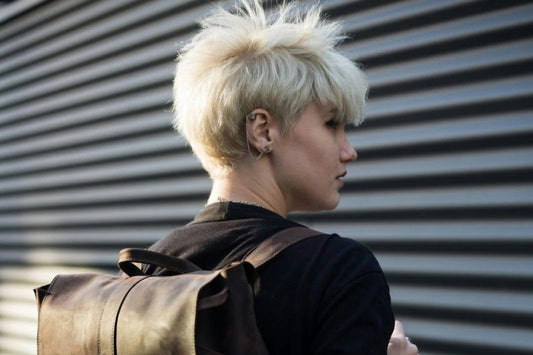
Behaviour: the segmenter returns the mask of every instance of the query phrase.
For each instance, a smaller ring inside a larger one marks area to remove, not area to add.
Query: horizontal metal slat
[[[137,87],[139,91],[147,87],[164,86],[170,91],[172,76],[174,65],[170,63],[135,73],[135,75],[121,77],[108,80],[105,84],[99,83],[72,90],[60,95],[28,103],[28,105],[9,110],[9,113],[3,114],[5,121],[13,122],[22,120],[28,117],[35,117],[65,110],[78,106],[82,107],[92,102],[101,101],[106,101],[108,98],[118,96],[126,92],[136,91]]]
[[[75,3],[71,1],[63,2],[60,4],[53,4],[56,6],[46,6],[42,7],[37,11],[26,12],[26,16],[19,17],[14,20],[11,16],[20,14],[20,8],[16,8],[16,13],[11,13],[6,17],[2,18],[0,22],[6,21],[0,29],[0,42],[6,43],[22,33],[35,29],[38,25],[57,17],[84,2],[84,0],[80,0]],[[43,0],[30,0],[34,4],[45,1]],[[27,6],[27,4],[19,4],[23,7]],[[4,52],[0,48],[0,53],[4,54]]]
[[[35,313],[35,300],[29,300],[29,302],[24,302],[16,301],[15,299],[11,300],[4,300],[0,299],[0,318],[13,318],[25,320],[36,320]],[[27,293],[30,293],[29,290],[26,290]]]
[[[189,154],[185,155],[177,155],[170,157],[153,157],[145,159],[140,159],[130,162],[119,162],[103,164],[93,167],[80,168],[75,170],[46,173],[39,174],[38,176],[29,176],[17,178],[0,180],[0,193],[15,193],[26,190],[37,190],[71,186],[75,186],[108,182],[111,180],[124,182],[133,178],[140,178],[156,174],[165,175],[173,174],[177,176],[184,171],[202,168],[197,159]]]
[[[457,348],[462,348],[465,346],[472,346],[486,350],[492,348],[495,354],[498,348],[506,354],[513,354],[518,351],[524,354],[533,351],[533,344],[531,340],[533,336],[533,331],[511,327],[491,327],[490,325],[468,324],[468,320],[454,322],[439,320],[419,319],[411,317],[403,317],[402,320],[405,326],[407,334],[414,339],[437,342],[440,344],[446,343]],[[477,350],[481,352],[484,350]]]
[[[124,51],[113,50],[117,48],[117,44],[110,44],[107,52],[100,53],[98,45],[90,52],[84,54],[93,60],[87,61],[86,57],[78,55],[78,52],[65,56],[58,57],[55,61],[42,63],[26,70],[6,75],[0,83],[0,89],[13,94],[5,98],[6,105],[23,97],[36,97],[38,93],[49,94],[66,87],[70,89],[80,84],[84,85],[89,82],[96,81],[121,73],[127,74],[130,67],[133,71],[143,67],[150,66],[154,62],[172,62],[177,50],[176,44],[186,39],[186,36],[172,38],[154,42],[143,43],[136,46],[127,47]],[[126,62],[131,55],[131,62]],[[98,70],[102,67],[106,69]]]
[[[83,250],[70,249],[60,249],[62,250],[40,248],[32,250],[11,250],[8,252],[0,251],[0,263],[22,263],[26,265],[41,265],[45,266],[50,265],[70,265],[77,266],[106,267],[117,265],[118,257],[118,250],[106,250],[96,249],[92,250],[87,248]]]
[[[520,314],[525,317],[533,317],[533,293],[510,291],[454,289],[447,288],[416,286],[407,286],[391,284],[391,298],[396,306],[404,306],[420,308],[429,308],[438,309],[444,313],[448,310],[470,312],[511,313]]]
[[[125,7],[134,5],[133,1],[118,0],[118,1],[98,3],[99,2],[87,2],[82,10],[78,11],[69,11],[69,16],[58,16],[46,22],[40,21],[28,30],[24,31],[17,36],[7,39],[0,50],[0,58],[15,52],[28,51],[35,51],[39,46],[48,45],[51,39],[57,40],[57,38],[69,33],[77,31],[85,24],[89,22],[98,22],[113,12]],[[58,14],[62,15],[59,11],[61,4],[50,7],[55,9]],[[63,5],[66,11],[74,7],[72,3],[68,8]],[[81,4],[78,0],[76,5]]]
[[[366,57],[373,57],[386,55],[401,50],[429,45],[433,45],[438,42],[449,41],[486,32],[490,32],[520,25],[530,23],[531,19],[531,11],[533,11],[533,5],[527,4],[526,5],[498,11],[491,12],[456,20],[423,27],[401,32],[360,41],[356,41],[346,45],[343,49],[350,54],[359,58],[364,62]],[[357,39],[357,33],[355,33],[353,38]]]
[[[417,16],[423,17],[423,16],[433,12],[453,7],[459,4],[464,4],[464,1],[459,0],[439,1],[413,0],[407,1],[393,2],[370,10],[347,14],[339,18],[342,22],[344,28],[346,32],[356,32],[370,27]],[[357,36],[353,39],[357,40]]]
[[[34,62],[41,61],[53,54],[95,42],[100,38],[109,37],[125,28],[130,28],[135,25],[142,27],[144,19],[168,13],[177,7],[181,8],[182,4],[170,1],[144,2],[140,5],[129,9],[126,6],[133,3],[128,1],[120,0],[109,2],[105,1],[92,2],[93,7],[88,7],[72,15],[47,24],[41,28],[39,32],[45,38],[51,33],[58,32],[62,27],[64,35],[49,42],[42,46],[35,46],[12,58],[0,60],[0,73],[12,70]],[[111,18],[107,18],[107,14],[112,13],[116,8],[127,8]],[[26,46],[23,40],[18,38],[18,46]],[[80,28],[78,24],[86,21],[89,24]],[[28,39],[33,42],[33,35]]]
[[[344,194],[336,210],[338,212],[364,212],[389,210],[422,209],[463,208],[488,207],[499,207],[533,205],[533,184],[514,184],[510,186],[494,186],[447,188],[434,188],[414,191],[362,192]]]
[[[401,252],[401,254],[389,252],[383,252],[377,251],[376,256],[385,273],[391,275],[396,274],[423,275],[427,276],[476,277],[511,278],[522,278],[533,281],[533,256],[491,256],[469,255],[442,255]]]
[[[463,85],[440,89],[429,90],[413,93],[369,100],[367,107],[367,120],[373,120],[384,116],[405,115],[412,112],[416,112],[428,110],[436,110],[449,107],[457,107],[463,105],[481,104],[498,100],[510,99],[521,96],[528,96],[533,95],[533,76],[529,75],[525,75],[519,77],[507,79],[490,81],[477,84]]]
[[[195,20],[207,10],[208,4],[203,7],[197,8],[190,11],[185,11],[178,16],[165,19],[154,23],[150,23],[144,26],[139,26],[129,31],[83,47],[74,52],[70,52],[53,59],[41,62],[33,67],[27,68],[21,73],[15,72],[4,77],[0,86],[0,90],[6,87],[9,87],[21,82],[29,82],[29,80],[63,72],[71,68],[77,68],[86,65],[91,65],[100,60],[109,60],[111,54],[116,54],[134,51],[142,51],[144,47],[153,45],[156,40],[167,40],[167,37],[172,38],[169,42],[168,51],[168,55],[174,56],[179,45],[179,41],[186,38],[178,38],[179,29],[186,29],[195,26]]]
[[[430,176],[456,174],[469,174],[487,172],[493,173],[502,171],[529,168],[533,166],[533,148],[528,147],[520,148],[515,148],[490,150],[475,152],[444,154],[404,157],[393,159],[370,161],[359,160],[347,165],[347,175],[345,181],[355,183],[372,179],[383,179],[412,177],[421,178]]]
[[[168,221],[191,220],[205,203],[205,201],[199,201],[189,200],[184,202],[170,203],[163,202],[159,203],[152,203],[140,206],[136,205],[128,205],[108,207],[104,206],[95,208],[84,208],[58,211],[50,210],[39,212],[31,212],[7,214],[0,215],[0,228],[19,229],[36,227],[43,228],[61,226],[97,225],[112,223],[112,224],[121,223],[121,224],[147,222],[154,224]]]
[[[0,324],[0,334],[4,334],[14,338],[31,339],[35,339],[37,331],[36,322],[31,320],[5,319],[1,319]]]
[[[29,79],[24,77],[19,81],[11,84],[20,86],[11,87],[7,92],[0,97],[0,109],[24,104],[24,101],[28,101],[48,97],[58,92],[74,89],[97,81],[101,83],[104,79],[119,75],[132,75],[141,68],[152,67],[154,62],[163,62],[172,63],[171,59],[175,54],[175,43],[179,38],[171,40],[156,42],[137,51],[130,51],[121,55],[114,56],[106,60],[102,60],[91,63],[85,66],[76,67],[41,80],[28,82],[26,86],[22,84]]]
[[[9,283],[8,282],[0,284],[0,293],[2,296],[0,299],[9,299],[22,301],[27,303],[31,302],[35,302],[35,297],[33,293],[28,291],[28,285],[26,284],[14,283],[16,282]]]
[[[93,6],[85,6],[82,11],[70,11],[82,2],[78,1],[75,3],[70,2],[65,4],[55,4],[49,7],[49,11],[54,13],[45,15],[42,11],[36,11],[30,14],[34,17],[40,17],[40,20],[33,19],[33,26],[24,31],[19,35],[5,40],[0,51],[0,57],[15,51],[19,52],[28,48],[35,50],[36,47],[41,46],[52,38],[56,38],[67,33],[78,30],[81,24],[92,21],[97,22],[108,15],[109,13],[128,5],[134,5],[133,1],[118,0],[111,3],[100,3],[92,1],[85,4]],[[16,21],[13,25],[20,26],[25,22],[23,21]],[[53,16],[52,20],[43,21],[46,16]],[[65,11],[69,12],[69,16],[61,16]]]
[[[0,152],[0,160],[12,159],[21,155],[34,155],[45,154],[47,151],[67,149],[105,140],[109,140],[136,135],[142,135],[147,132],[167,130],[171,132],[171,114],[156,109],[152,112],[133,113],[122,119],[101,122],[86,126],[70,129],[66,132],[62,131],[41,136],[33,137],[32,139],[12,142],[8,145],[3,146]],[[181,147],[185,145],[183,138],[176,134],[175,139]]]
[[[5,282],[10,283],[15,282],[28,285],[28,290],[49,283],[57,274],[66,273],[83,273],[100,272],[103,270],[96,268],[91,268],[87,266],[80,267],[64,266],[59,267],[55,266],[36,267],[29,265],[27,266],[2,266],[0,269],[0,282],[5,283]]]
[[[63,230],[34,230],[0,231],[0,246],[3,248],[19,248],[52,247],[59,248],[63,247],[78,248],[89,246],[94,249],[99,248],[110,248],[115,245],[136,246],[142,245],[146,247],[170,233],[175,228],[179,226],[177,222],[170,226],[166,227],[162,225],[154,226],[125,226],[121,228],[117,228],[97,227],[89,229],[79,228],[71,228],[67,231]]]
[[[115,98],[72,109],[55,114],[52,116],[43,116],[33,120],[24,122],[18,122],[16,126],[0,130],[0,144],[28,137],[33,137],[46,134],[55,131],[89,124],[95,121],[100,121],[107,117],[113,117],[122,116],[136,112],[146,111],[147,108],[152,112],[155,106],[162,110],[166,108],[171,98],[171,91],[166,87],[159,87],[155,89],[144,90],[141,92]]]
[[[121,184],[117,186],[95,186],[87,188],[78,188],[74,190],[57,191],[34,194],[17,195],[10,197],[0,197],[0,214],[4,212],[12,212],[22,209],[41,209],[82,204],[96,204],[105,205],[111,203],[125,202],[129,200],[145,201],[147,200],[166,199],[182,195],[203,194],[207,195],[211,186],[211,181],[206,175],[187,178],[159,179],[155,182],[147,181]]]
[[[59,167],[80,166],[89,164],[93,165],[99,162],[103,162],[111,160],[117,161],[125,157],[131,156],[152,154],[156,156],[158,152],[163,151],[176,150],[184,146],[176,136],[170,131],[165,133],[150,136],[139,139],[136,138],[119,141],[119,145],[115,142],[101,144],[93,146],[70,149],[66,151],[60,151],[34,157],[23,158],[12,161],[4,162],[1,166],[0,176],[15,174],[31,173],[33,171],[43,171],[55,169]]]
[[[346,0],[330,0],[328,1],[320,4],[321,8],[324,10],[330,10],[330,9],[346,3]],[[306,6],[313,5],[317,2],[313,0],[301,0],[300,2],[304,4],[304,9],[305,7]],[[364,0],[350,0],[351,3],[359,3],[364,2]]]
[[[446,120],[433,122],[430,120],[415,124],[384,127],[377,129],[365,129],[364,125],[360,128],[349,132],[347,136],[356,149],[382,149],[414,145],[448,142],[452,145],[454,141],[466,139],[479,139],[490,137],[533,132],[533,111],[520,111],[473,117],[461,117],[451,120]]]
[[[9,329],[10,325],[11,324],[8,324],[0,326],[0,355],[35,354],[36,352],[36,343],[35,338],[25,338],[21,339],[13,337],[13,335],[9,334],[3,334],[3,329]],[[36,323],[34,326],[33,324],[33,329],[37,329]],[[31,330],[30,325],[26,329]]]
[[[477,70],[481,68],[527,60],[533,58],[533,40],[527,39],[514,42],[507,42],[497,45],[456,52],[449,54],[441,55],[404,62],[396,64],[371,68],[365,71],[370,83],[371,92],[375,88],[386,85],[395,84],[399,82],[418,80],[425,78],[450,74],[460,71]]]
[[[465,242],[478,242],[482,243],[507,241],[510,243],[523,241],[533,242],[531,232],[533,228],[533,221],[529,220],[477,220],[473,219],[466,221],[408,221],[403,222],[391,221],[363,222],[345,221],[310,223],[311,228],[330,233],[337,233],[342,236],[364,242],[377,241],[396,241],[408,243],[418,242],[433,243],[437,246],[442,242],[458,243]]]

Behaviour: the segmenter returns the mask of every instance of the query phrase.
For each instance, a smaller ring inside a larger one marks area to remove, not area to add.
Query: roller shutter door
[[[533,354],[533,3],[527,1],[333,0],[321,1],[329,16],[343,21],[351,37],[341,49],[363,64],[371,85],[366,122],[359,128],[350,130],[349,137],[359,154],[359,160],[349,165],[347,180],[338,209],[330,213],[295,214],[291,216],[313,227],[362,241],[374,250],[389,280],[395,311],[424,355],[461,354]],[[49,281],[54,274],[84,270],[114,270],[117,251],[126,246],[144,247],[191,219],[207,198],[210,182],[182,140],[170,128],[169,104],[176,51],[197,27],[196,22],[210,8],[207,1],[18,1],[0,5],[0,354],[35,354],[36,309],[31,288]]]

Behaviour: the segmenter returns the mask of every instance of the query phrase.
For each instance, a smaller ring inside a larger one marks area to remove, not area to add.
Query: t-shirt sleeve
[[[383,273],[376,259],[369,249],[353,241],[342,238],[336,238],[327,249],[326,255],[327,261],[322,267],[322,276],[330,280],[323,283],[325,289],[317,305],[312,343],[309,348],[312,354],[325,354],[386,355],[388,342],[394,326],[394,316],[392,310],[388,286]]]

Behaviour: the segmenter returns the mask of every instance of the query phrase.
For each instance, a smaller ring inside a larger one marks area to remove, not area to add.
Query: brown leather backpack
[[[302,227],[296,227],[285,230],[265,240],[242,261],[233,263],[221,269],[210,271],[201,270],[195,265],[185,260],[141,249],[123,249],[119,255],[119,266],[125,276],[98,274],[57,275],[50,284],[35,289],[39,313],[38,338],[38,353],[42,355],[59,354],[63,355],[70,354],[128,355],[201,354],[262,355],[268,353],[257,327],[254,313],[252,288],[255,271],[288,247],[304,239],[321,233]],[[133,262],[160,266],[178,274],[173,276],[156,276],[144,274]]]

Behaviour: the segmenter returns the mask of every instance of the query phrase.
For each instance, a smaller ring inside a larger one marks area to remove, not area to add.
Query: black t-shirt
[[[257,323],[270,354],[336,354],[385,355],[388,342],[394,326],[394,316],[392,311],[388,287],[381,268],[370,250],[356,241],[333,234],[308,238],[284,251],[260,270],[255,286],[255,306]],[[263,208],[232,202],[224,202],[207,205],[191,223],[176,230],[152,246],[151,250],[188,259],[203,269],[213,269],[244,258],[249,252],[265,239],[282,230],[300,225]],[[162,269],[148,268],[147,273],[164,274]]]

